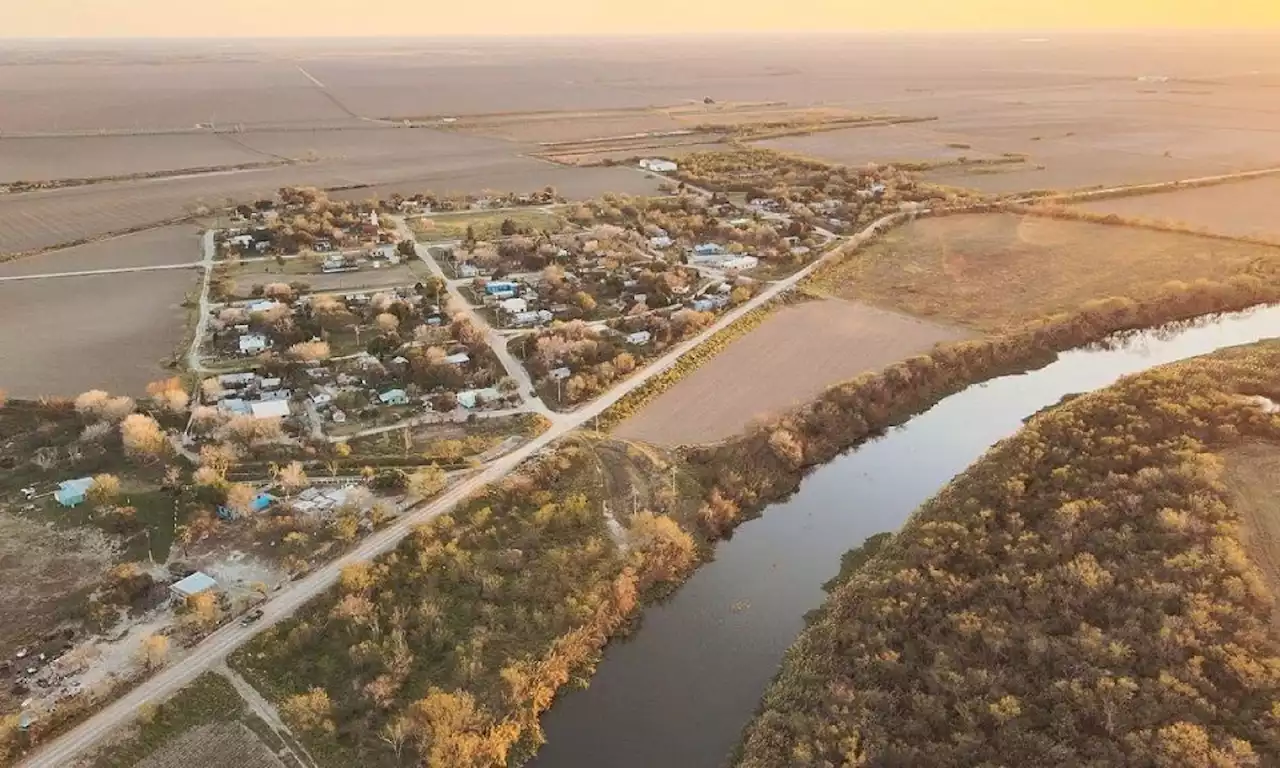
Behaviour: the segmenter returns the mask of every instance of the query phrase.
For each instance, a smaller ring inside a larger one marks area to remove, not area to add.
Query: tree
[[[405,723],[422,760],[423,768],[475,768],[506,764],[506,745],[487,738],[493,721],[468,691],[446,692],[433,687],[424,698],[412,704],[405,714]]]
[[[327,360],[331,355],[330,345],[323,341],[316,340],[314,341],[302,342],[295,344],[288,348],[287,355],[292,358],[304,362],[316,362]]]
[[[172,413],[180,413],[184,411],[189,403],[190,397],[186,391],[182,381],[178,376],[150,383],[147,387],[147,393],[157,406]]]
[[[281,706],[282,714],[301,730],[331,733],[336,729],[332,719],[332,704],[329,696],[323,688],[314,687],[306,692],[286,698]]]
[[[751,290],[746,286],[739,286],[734,288],[730,295],[731,302],[735,305],[743,304],[751,299]]]
[[[574,303],[584,312],[588,313],[597,308],[597,302],[591,295],[584,291],[579,291],[574,296]]]
[[[519,228],[515,221],[510,218],[505,218],[500,225],[500,232],[505,237],[510,237],[518,234]]]
[[[8,399],[8,395],[6,391],[0,388],[0,408],[4,408],[6,404]]]
[[[109,393],[101,390],[91,390],[81,394],[74,399],[75,410],[82,415],[94,417],[98,417],[102,415],[103,408],[110,399]]]
[[[112,422],[119,422],[124,419],[135,411],[136,405],[132,398],[122,396],[109,399],[103,406],[101,410],[101,416],[105,419]]]
[[[188,596],[186,600],[186,606],[191,622],[199,629],[207,629],[217,624],[223,613],[216,594],[211,589],[197,594]]]
[[[410,729],[402,718],[397,718],[385,724],[378,734],[379,739],[391,747],[398,763],[402,760],[403,747],[410,734]]]
[[[308,486],[309,479],[301,463],[297,461],[293,461],[279,470],[276,476],[276,480],[285,491],[287,498]]]
[[[253,505],[258,495],[252,486],[242,483],[234,483],[227,490],[224,504],[227,508],[238,516],[248,516],[253,510]]]
[[[93,482],[86,494],[89,500],[96,506],[101,507],[111,504],[119,496],[121,489],[121,482],[116,476],[104,473],[94,477]]]
[[[383,313],[378,315],[375,321],[377,326],[382,333],[387,334],[392,334],[396,332],[400,325],[400,318],[393,314],[389,313]]]
[[[132,458],[144,460],[157,460],[167,452],[168,444],[165,435],[159,424],[154,418],[140,414],[129,414],[121,423],[120,428],[124,449]]]
[[[432,397],[432,406],[435,411],[445,413],[454,411],[458,406],[456,394],[452,392],[443,392]]]
[[[143,639],[139,653],[145,665],[147,671],[149,672],[162,665],[166,658],[169,650],[169,638],[159,634],[150,634]]]
[[[430,465],[419,470],[410,475],[408,481],[408,493],[412,496],[423,498],[433,496],[441,491],[447,483],[446,473],[437,465]]]
[[[630,535],[636,550],[642,557],[641,569],[647,583],[666,582],[679,578],[693,563],[696,558],[696,546],[691,536],[678,525],[672,518],[647,512],[642,512],[632,517]]]

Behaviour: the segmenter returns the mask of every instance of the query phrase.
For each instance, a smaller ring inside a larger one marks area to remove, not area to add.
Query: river
[[[913,511],[1000,440],[1018,432],[1023,419],[1071,394],[1101,389],[1128,374],[1232,346],[1280,336],[1280,306],[1206,319],[1192,326],[1164,328],[1112,340],[1109,345],[1070,351],[1042,369],[979,384],[948,398],[903,425],[812,472],[789,501],[772,505],[717,547],[715,560],[703,566],[668,601],[646,608],[641,625],[630,638],[609,645],[588,690],[574,690],[560,697],[543,719],[547,742],[530,765],[539,768],[715,768],[725,763],[787,650],[804,628],[804,615],[824,602],[822,584],[838,573],[842,554],[877,532],[897,530]]]

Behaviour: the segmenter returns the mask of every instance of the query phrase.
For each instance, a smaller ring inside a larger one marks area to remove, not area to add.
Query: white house
[[[251,413],[253,417],[257,419],[286,418],[290,416],[291,412],[290,405],[287,400],[271,400],[273,401],[255,402],[250,404]]]
[[[255,241],[254,236],[247,234],[243,234],[229,238],[228,242],[232,245],[244,249],[254,246]]]
[[[514,314],[528,311],[528,301],[522,298],[510,298],[500,302],[499,306],[503,311]]]
[[[500,391],[494,388],[484,388],[486,389],[469,390],[457,393],[457,402],[464,408],[469,410],[473,410],[487,403],[497,401],[501,399],[502,395]]]
[[[656,236],[650,238],[649,241],[650,247],[656,250],[664,250],[671,247],[673,244],[673,240],[668,236]]]
[[[470,362],[470,356],[466,353],[458,353],[445,357],[443,362],[450,365],[464,365]]]
[[[559,381],[567,379],[572,375],[572,371],[567,367],[562,367],[550,371],[550,374],[553,379]]]
[[[258,334],[247,334],[240,336],[238,343],[240,353],[247,355],[255,355],[263,352],[270,346],[270,342],[265,336]]]
[[[648,344],[651,339],[651,333],[647,331],[641,331],[629,334],[626,338],[626,342],[631,345],[638,346],[643,346]]]
[[[279,307],[285,306],[281,302],[273,300],[261,300],[250,303],[245,309],[251,314],[271,311]]]
[[[670,173],[678,170],[678,165],[668,160],[652,158],[648,158],[640,160],[639,165],[640,168],[656,173]]]
[[[331,404],[333,400],[332,396],[327,393],[320,393],[313,396],[311,400],[314,406],[318,408],[322,408]]]
[[[726,270],[747,270],[755,268],[759,265],[759,259],[754,256],[744,255],[725,260],[721,263],[721,267]]]
[[[198,571],[169,586],[170,593],[176,600],[184,601],[188,598],[216,588],[217,584],[216,580],[204,573]]]

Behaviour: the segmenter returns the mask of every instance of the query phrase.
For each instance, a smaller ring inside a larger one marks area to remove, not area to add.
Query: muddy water
[[[1280,306],[1204,320],[1193,327],[1157,329],[1098,347],[1069,352],[1039,371],[991,380],[946,399],[908,423],[813,472],[789,501],[771,506],[718,547],[715,561],[704,566],[668,602],[649,608],[633,637],[609,646],[589,689],[566,693],[543,719],[548,743],[531,764],[537,768],[716,768],[725,762],[755,710],[784,653],[803,628],[803,616],[823,602],[822,584],[838,572],[842,554],[876,532],[896,530],[911,512],[998,441],[1017,432],[1025,418],[1071,394],[1095,390],[1150,367],[1280,335]]]

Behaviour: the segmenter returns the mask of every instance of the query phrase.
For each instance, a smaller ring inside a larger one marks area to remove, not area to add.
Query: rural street
[[[172,696],[198,676],[224,662],[227,656],[264,630],[285,619],[336,584],[345,566],[370,560],[393,549],[417,527],[448,512],[472,494],[502,478],[556,440],[582,426],[637,389],[676,364],[679,359],[718,332],[797,285],[827,261],[875,236],[883,227],[909,216],[898,212],[880,219],[844,244],[829,251],[800,272],[769,286],[766,290],[729,313],[695,337],[680,344],[641,371],[592,402],[571,413],[555,415],[548,431],[443,493],[440,497],[404,514],[387,527],[371,535],[346,554],[290,584],[261,606],[264,614],[258,622],[245,627],[235,621],[214,632],[190,652],[122,696],[67,733],[49,743],[21,764],[27,768],[59,768],[71,764],[72,758],[99,742],[114,730],[131,722],[142,705],[160,702]],[[206,248],[206,263],[211,263],[211,248]],[[205,243],[212,245],[211,233]]]
[[[203,373],[207,370],[203,367],[200,351],[208,325],[210,312],[209,292],[216,253],[215,230],[207,230],[202,237],[202,246],[204,258],[199,264],[203,269],[203,276],[197,311],[198,315],[191,345],[188,351],[187,360],[188,369],[196,373]]]

